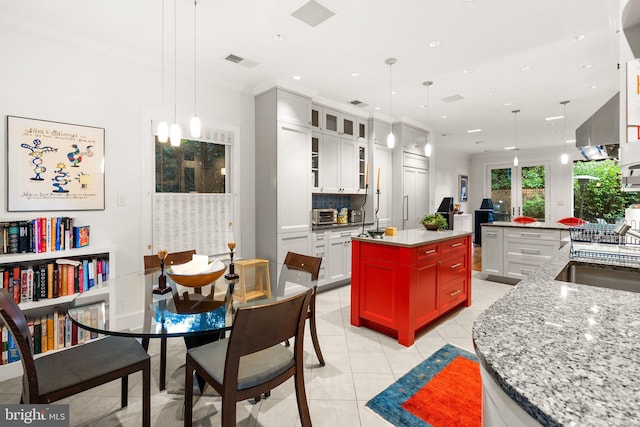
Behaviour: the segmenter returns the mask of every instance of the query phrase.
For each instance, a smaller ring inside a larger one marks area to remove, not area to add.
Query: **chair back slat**
[[[313,281],[317,281],[322,260],[321,257],[310,256],[292,252],[288,252],[285,258],[284,263],[289,269],[293,269],[306,271],[310,273]]]
[[[301,342],[303,338],[306,315],[313,290],[309,288],[307,292],[299,294],[293,297],[270,304],[255,306],[239,307],[234,319],[228,349],[227,360],[231,357],[239,357],[268,348],[294,337]]]
[[[192,260],[192,256],[196,254],[196,250],[190,250],[186,251],[169,253],[165,259],[165,268],[175,264],[183,264],[188,262]],[[144,271],[157,268],[161,267],[160,266],[160,260],[157,255],[144,255]]]
[[[37,402],[31,402],[32,398],[37,399],[38,394],[38,383],[33,354],[33,350],[32,341],[25,316],[8,291],[4,289],[0,289],[0,316],[8,328],[16,343],[23,369],[23,403],[39,403]]]

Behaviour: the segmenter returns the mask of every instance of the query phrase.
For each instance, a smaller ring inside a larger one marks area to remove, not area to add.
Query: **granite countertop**
[[[427,244],[451,239],[457,237],[461,237],[471,235],[471,232],[450,230],[434,231],[423,229],[411,229],[407,230],[398,230],[396,236],[388,236],[384,235],[382,239],[378,239],[369,237],[352,237],[352,240],[385,245],[408,247],[415,247]]]
[[[523,228],[542,229],[568,230],[571,228],[560,223],[552,222],[537,222],[525,224],[515,222],[501,221],[496,221],[488,223],[482,223],[481,226],[511,227]]]
[[[640,293],[635,293],[563,282],[553,280],[569,260],[569,244],[558,256],[522,281],[478,317],[473,328],[473,339],[480,362],[506,394],[542,425],[556,426],[604,425],[611,426],[640,425]]]

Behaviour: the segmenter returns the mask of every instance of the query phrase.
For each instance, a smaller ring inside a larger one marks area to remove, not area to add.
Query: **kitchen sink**
[[[640,268],[604,265],[570,261],[560,272],[555,278],[555,280],[586,285],[633,292],[640,292]]]

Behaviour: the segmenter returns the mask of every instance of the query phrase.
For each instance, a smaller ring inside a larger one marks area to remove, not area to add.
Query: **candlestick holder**
[[[368,184],[366,184],[365,187],[364,201],[361,206],[360,209],[362,221],[362,232],[357,236],[360,237],[368,237],[368,235],[365,231],[365,227],[366,211],[364,207],[366,204],[367,199],[368,195]]]
[[[166,277],[164,273],[165,261],[168,254],[168,250],[159,250],[157,255],[160,260],[160,265],[161,273],[158,279],[158,287],[154,288],[152,292],[154,294],[163,295],[168,293],[172,291],[171,288],[166,286]]]
[[[378,215],[379,209],[379,203],[380,193],[381,195],[380,189],[376,189],[377,202],[377,206],[374,211],[374,213],[376,228],[375,230],[368,230],[368,234],[372,237],[374,238],[381,239],[383,238],[384,231],[380,231],[379,228],[379,219]]]
[[[234,297],[233,296],[235,284],[239,282],[239,275],[235,273],[234,256],[234,251],[236,247],[236,242],[228,242],[228,247],[230,251],[230,259],[229,272],[224,276],[226,281],[227,281],[230,298]]]

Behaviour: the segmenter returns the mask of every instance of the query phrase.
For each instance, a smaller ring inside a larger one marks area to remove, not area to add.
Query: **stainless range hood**
[[[618,92],[580,126],[576,130],[576,146],[578,149],[587,160],[591,160],[609,158],[618,158],[619,148],[620,122],[620,93]]]

